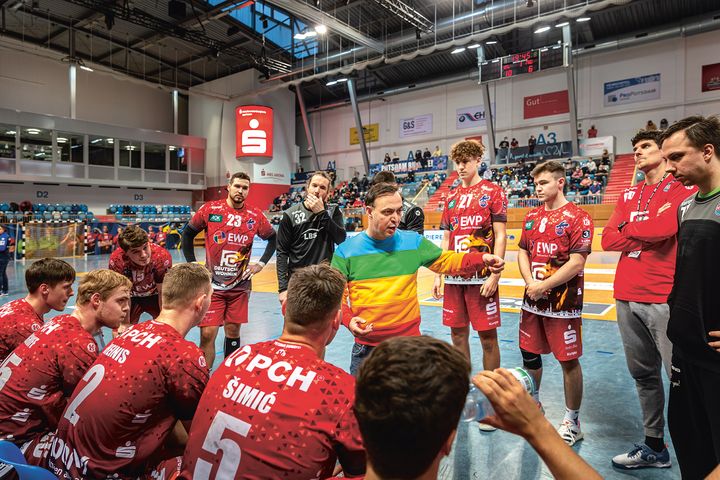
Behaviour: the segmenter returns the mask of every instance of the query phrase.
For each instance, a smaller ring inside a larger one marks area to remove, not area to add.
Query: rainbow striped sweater
[[[348,281],[343,303],[343,323],[347,326],[354,315],[360,317],[373,326],[373,330],[366,336],[354,339],[358,344],[376,345],[386,339],[399,336],[420,336],[420,310],[417,295],[417,271],[422,265],[437,273],[469,276],[484,267],[481,253],[459,253],[443,250],[416,232],[398,230],[393,236],[381,241],[375,240],[363,232],[339,245],[333,256],[332,265],[345,275]]]

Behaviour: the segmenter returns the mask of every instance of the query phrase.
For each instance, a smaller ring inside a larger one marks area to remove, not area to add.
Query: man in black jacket
[[[398,226],[400,230],[414,231],[422,235],[424,234],[424,213],[422,208],[403,198],[403,212],[401,220]],[[372,181],[373,185],[380,183],[389,183],[397,185],[396,179],[394,175],[391,171],[382,171],[375,174]]]
[[[720,409],[717,402],[720,396],[720,297],[717,293],[717,278],[720,268],[720,118],[695,116],[682,119],[661,134],[662,150],[668,161],[667,171],[685,185],[698,185],[698,193],[681,202],[678,212],[678,245],[673,288],[668,298],[670,309],[668,336],[673,345],[671,381],[668,411],[668,424],[683,478],[705,478],[720,462]]]
[[[326,172],[318,171],[307,180],[306,195],[303,201],[286,210],[280,223],[277,235],[277,272],[279,287],[279,300],[282,304],[286,300],[288,283],[293,271],[306,266],[318,264],[325,260],[330,261],[334,252],[334,246],[343,242],[346,237],[343,215],[337,205],[325,205],[331,188],[331,179]]]

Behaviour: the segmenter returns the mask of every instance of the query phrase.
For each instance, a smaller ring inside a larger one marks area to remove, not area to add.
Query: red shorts
[[[582,352],[582,342],[581,331],[582,323],[581,318],[555,318],[542,316],[522,310],[519,328],[519,340],[520,348],[529,352],[539,354],[553,353],[557,360],[564,361],[581,358]]]
[[[131,305],[129,319],[130,323],[133,325],[137,324],[141,315],[145,312],[150,314],[153,319],[159,317],[160,311],[159,298],[157,294],[145,297],[131,297]]]
[[[487,298],[480,294],[482,285],[472,284],[468,285],[454,284],[445,284],[444,289],[443,316],[443,325],[455,328],[467,327],[470,323],[474,331],[485,331],[498,328],[501,324],[501,320],[499,304],[499,291],[496,291],[493,297]]]
[[[212,294],[210,306],[199,327],[216,326],[221,326],[227,323],[240,324],[244,324],[248,322],[248,304],[250,291],[242,289],[233,289],[229,290],[214,290]]]

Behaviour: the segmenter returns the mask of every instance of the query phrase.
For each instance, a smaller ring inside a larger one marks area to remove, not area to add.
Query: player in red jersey
[[[182,246],[184,257],[189,262],[195,262],[193,240],[201,230],[205,231],[206,266],[211,272],[214,291],[210,308],[206,317],[201,324],[201,346],[211,370],[215,359],[215,342],[219,326],[224,325],[225,340],[224,353],[226,358],[240,346],[240,325],[248,322],[248,302],[252,287],[251,277],[261,271],[276,249],[276,233],[264,214],[259,209],[245,205],[250,188],[250,178],[246,173],[238,172],[231,177],[227,186],[228,194],[227,199],[208,202],[198,210],[183,231]],[[259,262],[251,264],[252,243],[256,234],[269,242]]]
[[[154,244],[156,243],[156,237],[157,233],[155,232],[155,228],[153,225],[149,225],[147,231],[149,241]]]
[[[119,248],[119,239],[122,234],[124,230],[124,228],[119,226],[116,233],[113,237],[113,241],[112,248],[113,252]]]
[[[552,352],[562,367],[565,391],[566,415],[557,433],[570,445],[584,438],[580,428],[579,413],[583,388],[582,370],[578,359],[582,354],[581,317],[583,304],[584,276],[585,261],[590,252],[594,228],[590,215],[566,199],[563,192],[566,180],[564,167],[559,162],[549,161],[537,166],[532,172],[538,198],[545,204],[530,211],[526,216],[519,245],[518,260],[521,274],[526,284],[521,315],[519,337],[524,366],[534,378],[539,391],[542,374],[542,354]]]
[[[199,415],[194,419],[183,461],[181,478],[189,480],[259,478],[323,479],[331,476],[338,459],[347,478],[364,473],[365,456],[352,406],[354,395],[354,380],[352,376],[323,360],[325,348],[332,340],[339,327],[341,314],[340,305],[345,284],[345,277],[326,263],[297,269],[290,279],[287,299],[284,305],[285,321],[283,332],[278,340],[244,346],[226,359],[213,375],[198,406]]]
[[[97,239],[98,245],[100,249],[100,253],[110,253],[112,248],[113,236],[109,232],[108,225],[103,225],[101,233],[97,234]]]
[[[131,281],[116,272],[104,269],[90,272],[82,278],[78,290],[76,310],[70,315],[59,315],[31,335],[9,355],[0,367],[0,439],[11,441],[22,448],[30,463],[43,465],[51,437],[45,435],[54,432],[72,391],[99,354],[93,335],[99,333],[101,325],[115,330],[129,311]]]
[[[56,436],[53,440],[48,461],[49,468],[61,478],[86,479],[114,478],[134,479],[147,473],[164,458],[178,455],[184,446],[185,429],[192,419],[209,374],[204,357],[198,347],[184,338],[188,331],[200,322],[208,308],[211,294],[210,275],[204,267],[194,264],[181,264],[167,271],[163,292],[163,308],[158,318],[129,328],[106,347],[76,387],[60,420]]]
[[[71,265],[64,261],[52,258],[45,258],[32,263],[25,273],[26,286],[29,293],[25,298],[14,300],[3,305],[0,309],[0,363],[29,336],[43,326],[43,315],[52,310],[63,311],[68,301],[73,294],[72,285],[75,279],[75,271]]]
[[[478,141],[469,140],[456,143],[450,153],[462,184],[451,193],[441,219],[441,229],[445,230],[440,248],[457,252],[472,251],[493,253],[501,258],[505,256],[506,241],[507,201],[501,187],[479,177],[478,167],[485,149]],[[500,354],[496,330],[501,325],[498,285],[501,273],[491,273],[487,269],[470,278],[445,276],[443,311],[443,324],[450,327],[452,342],[470,360],[469,334],[471,325],[478,332],[483,350],[483,366],[487,371],[500,367]],[[442,275],[436,275],[432,293],[435,298],[442,297]]]
[[[614,296],[616,300],[618,326],[622,340],[628,369],[635,380],[642,411],[645,439],[643,443],[635,444],[628,452],[613,457],[613,465],[620,468],[659,467],[663,468],[671,466],[670,455],[664,440],[665,416],[665,395],[662,374],[663,365],[669,378],[671,371],[672,344],[667,335],[667,327],[670,315],[667,299],[673,285],[676,260],[679,204],[695,191],[695,187],[685,187],[665,170],[669,167],[660,148],[660,131],[641,131],[631,140],[637,168],[645,173],[645,180],[625,190],[618,200],[616,208],[603,230],[602,245],[605,251],[621,251],[614,282]]]
[[[160,227],[159,226],[158,231],[155,235],[155,238],[154,243],[164,248],[165,248],[166,244],[167,233],[162,229],[165,227]]]
[[[163,280],[166,273],[172,266],[172,259],[169,253],[163,248],[149,242],[148,234],[138,226],[128,226],[119,238],[120,247],[111,254],[109,264],[110,269],[124,275],[132,281],[132,297],[130,315],[122,325],[137,324],[142,313],[147,311],[154,319],[159,315],[161,307],[161,297]]]

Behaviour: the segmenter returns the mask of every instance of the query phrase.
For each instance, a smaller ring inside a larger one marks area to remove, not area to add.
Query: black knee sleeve
[[[523,365],[526,369],[533,370],[538,370],[542,368],[542,359],[541,355],[529,352],[521,349],[521,353],[523,358]]]

